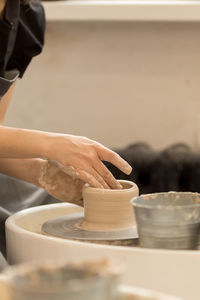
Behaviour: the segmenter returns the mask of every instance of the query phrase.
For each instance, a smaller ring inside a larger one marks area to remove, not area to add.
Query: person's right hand
[[[82,136],[78,136],[59,134],[53,135],[53,142],[51,145],[49,154],[47,158],[56,161],[62,170],[72,176],[80,179],[85,182],[90,184],[93,187],[117,189],[122,187],[109,170],[105,166],[102,161],[108,161],[114,165],[127,175],[131,173],[132,169],[130,165],[116,153],[99,143]]]

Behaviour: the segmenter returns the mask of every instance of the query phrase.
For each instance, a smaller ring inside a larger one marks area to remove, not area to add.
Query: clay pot
[[[119,190],[103,189],[90,187],[86,184],[83,189],[84,209],[85,211],[77,214],[65,215],[61,217],[49,220],[42,225],[42,231],[51,235],[68,239],[83,240],[89,242],[97,242],[109,244],[122,245],[122,244],[127,246],[135,244],[135,241],[138,237],[136,226],[135,216],[130,203],[131,199],[138,196],[138,188],[136,184],[132,182],[119,180],[123,188]]]
[[[89,231],[106,231],[121,230],[129,228],[135,226],[136,223],[134,214],[130,200],[134,197],[138,196],[139,191],[137,185],[131,181],[119,180],[123,188],[124,189],[117,190],[94,188],[87,185],[83,187],[84,211],[84,218],[80,225],[81,229]]]

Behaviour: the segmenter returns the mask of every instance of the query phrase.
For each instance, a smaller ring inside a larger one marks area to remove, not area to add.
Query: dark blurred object
[[[173,145],[161,151],[155,151],[148,145],[144,143],[135,143],[123,149],[114,150],[121,155],[133,168],[133,172],[128,176],[123,173],[115,167],[107,162],[105,163],[110,170],[117,179],[124,179],[134,181],[138,186],[140,190],[140,194],[145,193],[163,192],[172,191],[183,191],[200,192],[200,154],[196,153],[188,146],[181,143]]]

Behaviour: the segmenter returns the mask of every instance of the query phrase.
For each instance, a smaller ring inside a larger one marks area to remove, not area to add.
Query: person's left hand
[[[43,165],[40,177],[38,183],[39,181],[39,186],[43,188],[44,190],[57,199],[61,201],[67,202],[71,202],[78,205],[83,206],[82,194],[82,190],[83,186],[85,183],[81,180],[72,176],[69,175],[64,172],[63,171],[56,163],[50,160],[46,160]]]

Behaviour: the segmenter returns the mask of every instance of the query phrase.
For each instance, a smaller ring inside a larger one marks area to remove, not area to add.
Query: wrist
[[[48,155],[52,146],[52,142],[53,134],[36,130],[29,130],[25,129],[0,126],[0,157],[3,158],[44,158],[48,157]]]
[[[42,169],[45,164],[46,161],[41,159],[12,159],[2,158],[4,159],[0,159],[0,173],[25,181],[26,181],[32,184],[39,186],[39,178],[41,175]]]
[[[51,133],[43,132],[41,132],[40,143],[38,151],[38,157],[39,157],[46,160],[47,159],[51,159],[53,156],[55,151],[56,139],[56,135]]]
[[[48,133],[45,140],[44,154],[43,158],[47,159],[51,161],[54,161],[58,163],[62,163],[64,161],[60,161],[67,155],[67,153],[65,153],[64,157],[61,154],[65,148],[65,152],[66,152],[66,149],[70,148],[70,144],[69,140],[68,135],[62,134],[58,134]]]

